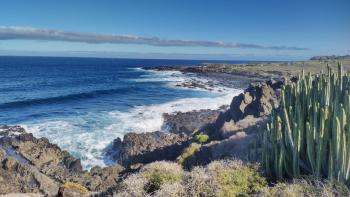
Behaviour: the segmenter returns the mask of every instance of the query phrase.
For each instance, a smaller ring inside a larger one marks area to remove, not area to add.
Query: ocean
[[[245,61],[212,61],[190,60],[161,60],[139,59],[76,58],[50,57],[4,57],[0,58],[0,124],[15,125],[20,125],[37,137],[45,137],[65,150],[69,151],[74,156],[81,159],[84,168],[88,169],[95,165],[105,166],[111,164],[104,154],[106,149],[116,137],[121,137],[128,132],[149,132],[164,129],[162,113],[183,112],[200,109],[215,109],[224,104],[230,104],[232,97],[243,91],[234,87],[228,88],[222,92],[178,87],[177,84],[196,76],[167,71],[162,72],[142,70],[143,67],[166,65],[191,65],[214,62],[219,63],[245,63]]]

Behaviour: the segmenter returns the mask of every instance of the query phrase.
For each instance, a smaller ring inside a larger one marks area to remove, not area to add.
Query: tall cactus
[[[303,71],[297,82],[291,82],[287,81],[281,91],[281,104],[280,108],[273,112],[271,120],[263,134],[262,153],[262,163],[267,173],[276,179],[296,177],[300,175],[312,175],[318,178],[327,178],[331,180],[338,180],[350,185],[350,82],[350,78],[349,74],[344,74],[341,64],[338,64],[338,72],[334,74],[329,66],[327,74],[322,73],[314,77],[309,73],[306,77]]]

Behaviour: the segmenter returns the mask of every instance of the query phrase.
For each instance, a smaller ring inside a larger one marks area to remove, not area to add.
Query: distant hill
[[[350,60],[350,55],[339,56],[333,55],[331,56],[315,56],[309,59],[312,60],[343,60],[347,59]]]

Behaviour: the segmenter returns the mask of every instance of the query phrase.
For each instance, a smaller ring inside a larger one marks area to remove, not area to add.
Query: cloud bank
[[[0,26],[0,40],[32,40],[53,41],[57,41],[76,42],[96,44],[102,43],[117,44],[139,44],[155,46],[166,47],[203,47],[226,48],[254,49],[286,50],[307,50],[307,48],[288,46],[265,46],[256,44],[240,43],[235,43],[216,41],[203,41],[181,40],[163,39],[155,37],[144,37],[128,35],[116,35],[98,34],[90,33],[70,32],[55,30],[45,29],[41,29],[29,27],[20,27],[4,26]]]

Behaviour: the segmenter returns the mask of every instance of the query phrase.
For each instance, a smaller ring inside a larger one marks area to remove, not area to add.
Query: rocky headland
[[[73,157],[66,151],[51,143],[45,138],[37,138],[18,126],[0,126],[0,194],[13,194],[24,193],[41,196],[212,196],[217,191],[201,191],[194,193],[199,189],[196,181],[204,181],[205,175],[215,172],[213,168],[226,169],[236,169],[244,163],[257,161],[256,146],[259,142],[260,132],[273,110],[279,107],[280,95],[280,89],[284,83],[283,77],[292,76],[293,72],[283,70],[271,71],[260,65],[246,65],[246,69],[241,65],[221,65],[213,64],[190,67],[185,66],[171,67],[156,67],[151,69],[160,71],[165,70],[173,70],[200,75],[200,76],[217,80],[220,84],[228,87],[237,86],[237,80],[243,88],[249,86],[240,94],[233,98],[229,106],[224,106],[216,110],[203,110],[188,112],[177,112],[173,114],[164,114],[164,131],[157,131],[146,133],[128,133],[122,138],[114,139],[112,144],[106,152],[106,157],[116,161],[114,165],[104,168],[96,166],[89,171],[84,170],[80,164],[80,160]],[[240,170],[247,170],[257,183],[267,187],[266,183],[256,175],[252,168],[239,167]],[[241,162],[220,162],[224,159],[233,159]],[[255,193],[264,191],[260,189],[249,191]],[[166,171],[167,175],[159,174],[160,171]],[[219,181],[207,177],[207,181]],[[199,87],[194,82],[193,87]],[[196,173],[203,173],[200,177]],[[161,163],[167,161],[172,163]],[[152,179],[157,176],[156,181]]]

